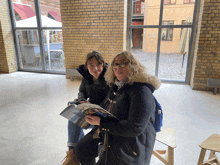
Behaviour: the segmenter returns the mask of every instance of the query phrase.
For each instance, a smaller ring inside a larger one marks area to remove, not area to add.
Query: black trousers
[[[101,141],[101,139],[93,139],[93,133],[89,133],[83,137],[77,144],[74,150],[77,157],[81,164],[82,165],[104,165],[105,164],[105,160],[104,155],[100,157],[98,162],[97,163],[97,164],[95,162],[95,158],[98,157],[99,148],[99,144]]]

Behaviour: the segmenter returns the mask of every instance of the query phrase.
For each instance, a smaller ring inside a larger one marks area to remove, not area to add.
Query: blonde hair
[[[129,74],[127,77],[127,81],[129,84],[133,84],[135,82],[148,83],[154,86],[156,90],[157,89],[158,89],[160,85],[160,81],[157,77],[153,75],[147,74],[146,68],[139,62],[131,52],[127,51],[123,51],[114,57],[112,61],[110,66],[109,66],[107,71],[105,75],[105,79],[108,85],[109,85],[112,83],[114,83],[116,77],[113,71],[112,65],[114,62],[116,58],[116,57],[121,56],[125,58],[125,60],[129,62],[128,64]]]

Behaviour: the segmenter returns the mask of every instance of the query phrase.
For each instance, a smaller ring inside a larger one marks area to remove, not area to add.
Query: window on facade
[[[186,4],[191,3],[195,3],[195,0],[183,0],[183,3]]]
[[[176,4],[176,0],[164,0],[164,3],[165,5]]]
[[[173,37],[173,28],[162,28],[161,39],[164,41],[172,41]],[[172,20],[168,21],[163,21],[162,24],[165,25],[173,25],[174,23],[174,21],[170,21]]]
[[[135,0],[137,1],[133,1],[133,14],[144,14],[145,5],[145,1],[143,0]]]
[[[141,5],[139,4],[135,4],[133,7],[133,14],[141,14]]]

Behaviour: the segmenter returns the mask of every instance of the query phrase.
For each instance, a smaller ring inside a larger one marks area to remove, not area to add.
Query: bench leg
[[[214,88],[214,92],[213,90],[214,95],[216,95],[217,91],[218,88]]]
[[[197,165],[202,165],[203,163],[206,152],[206,149],[202,148],[200,154],[199,158],[198,163]]]
[[[174,165],[174,148],[170,147],[169,145],[168,148],[168,159],[169,165]]]

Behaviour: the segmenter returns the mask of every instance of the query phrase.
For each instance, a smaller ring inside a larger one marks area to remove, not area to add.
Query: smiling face
[[[112,65],[113,65],[113,71],[118,80],[121,81],[125,80],[129,74],[128,64],[128,60],[127,60],[122,56],[117,56],[114,61]]]
[[[103,63],[98,62],[94,56],[92,59],[87,62],[87,68],[89,72],[93,77],[93,80],[97,80],[102,72],[103,70]]]

